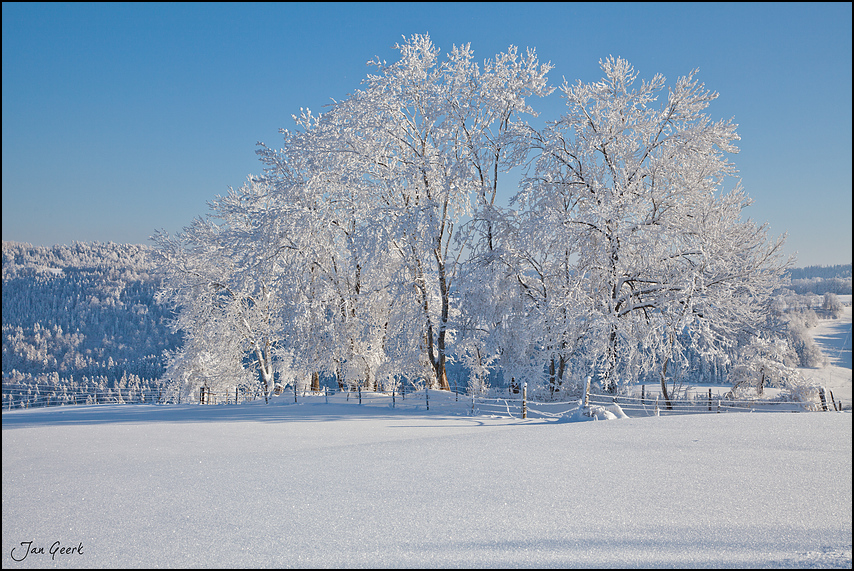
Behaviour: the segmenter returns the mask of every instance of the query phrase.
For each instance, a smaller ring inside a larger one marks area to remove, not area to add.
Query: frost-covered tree
[[[843,311],[843,306],[837,295],[834,293],[828,292],[824,294],[822,302],[822,308],[830,318],[836,319],[840,317]]]
[[[284,146],[276,151],[262,144],[259,153],[265,166],[264,180],[275,189],[273,195],[277,216],[300,221],[289,232],[289,242],[297,253],[299,263],[291,265],[292,299],[304,308],[294,319],[294,331],[298,333],[287,340],[295,360],[314,363],[314,369],[337,377],[339,385],[376,387],[385,358],[385,345],[393,299],[387,288],[396,261],[387,255],[388,241],[384,228],[378,223],[372,197],[371,181],[363,176],[341,133],[349,119],[336,106],[328,112],[319,118],[306,111],[296,119],[298,131],[284,131]]]
[[[782,240],[767,241],[765,228],[740,219],[741,211],[751,203],[739,186],[726,193],[723,183],[737,172],[725,155],[736,152],[736,125],[729,121],[712,122],[704,112],[717,95],[694,80],[694,72],[666,90],[666,100],[658,101],[666,82],[662,75],[636,85],[637,73],[624,59],[608,58],[600,63],[606,77],[597,83],[561,86],[568,106],[563,117],[540,132],[531,132],[531,144],[540,154],[516,200],[535,215],[527,219],[542,232],[550,232],[554,241],[547,247],[563,252],[574,294],[590,312],[582,317],[592,333],[586,339],[599,355],[597,366],[606,387],[615,388],[643,372],[658,369],[663,391],[667,399],[667,380],[687,338],[711,351],[724,350],[740,329],[750,328],[758,311],[767,302],[786,264],[779,259]]]
[[[415,35],[397,48],[401,53],[400,60],[391,65],[374,59],[377,74],[368,76],[364,89],[347,101],[357,129],[371,144],[364,159],[377,166],[370,171],[380,184],[382,210],[394,250],[400,261],[396,279],[410,291],[408,298],[418,309],[423,354],[430,368],[429,382],[448,390],[446,362],[461,311],[461,263],[484,241],[487,249],[494,247],[496,238],[492,222],[499,172],[513,167],[525,156],[515,137],[523,114],[532,114],[525,98],[547,94],[546,75],[552,66],[539,63],[531,50],[522,58],[513,47],[485,62],[482,69],[475,63],[470,46],[454,47],[443,62],[428,36]],[[465,232],[456,233],[467,215],[475,218]]]
[[[282,307],[286,303],[280,284],[290,257],[288,246],[272,239],[278,232],[277,219],[265,210],[265,197],[271,189],[262,182],[251,178],[244,186],[212,201],[209,217],[197,219],[174,239],[165,233],[157,233],[154,238],[162,259],[163,283],[159,298],[170,303],[176,311],[175,330],[185,332],[185,347],[171,356],[196,372],[191,382],[215,391],[223,391],[247,382],[242,372],[247,366],[256,371],[265,396],[269,397],[274,385],[274,351],[284,333]],[[169,368],[173,371],[181,365],[172,363]]]
[[[489,210],[495,202],[498,172],[519,163],[519,147],[512,136],[520,114],[531,112],[524,98],[547,93],[545,75],[551,66],[539,64],[532,51],[520,59],[514,47],[478,67],[469,46],[453,49],[444,62],[428,36],[416,35],[397,47],[401,59],[390,65],[377,59],[368,63],[377,68],[360,89],[313,122],[308,115],[298,121],[308,136],[300,153],[312,156],[311,179],[324,185],[324,207],[342,214],[326,217],[338,234],[337,263],[349,268],[342,274],[337,267],[325,274],[349,275],[347,288],[341,288],[342,325],[364,327],[366,315],[387,314],[385,343],[396,337],[394,360],[408,373],[425,378],[429,384],[448,390],[446,363],[456,329],[452,322],[460,314],[458,281],[464,256],[468,255],[479,232],[492,239]],[[350,298],[365,300],[363,283],[370,262],[374,263],[370,291],[388,296],[371,295],[370,310],[355,313]],[[274,173],[298,150],[292,147],[280,152],[262,149],[262,157]],[[456,234],[463,217],[475,214],[476,221],[464,235]],[[375,339],[356,350],[347,360],[366,355],[367,346],[380,348]]]

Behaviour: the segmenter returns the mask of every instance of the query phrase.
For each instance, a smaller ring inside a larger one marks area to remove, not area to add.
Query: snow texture
[[[852,425],[850,412],[753,414],[734,413],[574,422],[467,415],[472,404],[430,391],[430,411],[412,394],[391,409],[389,401],[360,405],[342,395],[301,399],[299,405],[282,395],[269,405],[115,405],[22,410],[2,413],[2,509],[3,567],[303,567],[473,567],[852,568]]]

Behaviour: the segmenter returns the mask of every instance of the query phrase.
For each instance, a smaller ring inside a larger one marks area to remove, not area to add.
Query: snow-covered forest
[[[135,401],[158,394],[164,369],[162,352],[180,345],[180,336],[169,331],[170,311],[153,301],[160,282],[155,278],[150,246],[88,243],[43,247],[4,241],[2,245],[2,366],[4,403],[28,393],[32,399],[41,392],[45,398],[53,394],[53,403],[70,402],[67,395],[89,395],[93,401],[114,402],[118,400]]]
[[[819,266],[814,266],[802,268],[794,268],[787,272],[791,281],[788,287],[796,293],[805,294],[809,293],[821,295],[827,293],[838,295],[852,295],[852,282],[851,265]]]

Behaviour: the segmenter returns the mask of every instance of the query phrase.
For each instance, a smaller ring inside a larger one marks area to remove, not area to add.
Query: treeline
[[[818,278],[823,279],[842,278],[846,278],[850,280],[852,276],[852,264],[845,264],[843,265],[819,266],[808,266],[801,268],[793,268],[788,270],[788,274],[791,280],[811,279]]]
[[[797,268],[789,270],[790,284],[789,289],[798,294],[811,294],[822,295],[826,294],[847,295],[852,295],[852,264],[845,265],[821,266],[810,266],[803,268]]]
[[[140,245],[85,243],[47,247],[4,241],[2,247],[2,365],[4,394],[8,386],[26,384],[77,390],[90,385],[102,393],[123,383],[153,391],[164,370],[164,351],[177,348],[181,338],[169,330],[170,311],[155,302],[154,295],[159,286],[151,259],[151,248]]]
[[[159,379],[142,379],[133,374],[125,374],[117,381],[111,381],[105,376],[60,377],[56,372],[35,375],[21,373],[13,369],[8,375],[4,371],[2,398],[2,406],[6,409],[64,405],[100,404],[159,403],[166,402],[162,384]]]

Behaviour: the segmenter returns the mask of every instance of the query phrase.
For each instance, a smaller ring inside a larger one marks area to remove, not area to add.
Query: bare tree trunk
[[[421,303],[426,321],[426,330],[424,336],[425,345],[428,359],[432,367],[435,379],[439,389],[449,391],[450,387],[447,379],[445,346],[446,340],[446,324],[448,313],[449,301],[447,297],[447,291],[442,280],[442,319],[434,344],[434,327],[430,317],[426,286],[422,276],[418,288],[422,297]]]
[[[605,385],[604,389],[609,392],[616,393],[617,384],[616,380],[617,358],[617,330],[616,325],[612,325],[610,331],[606,358]]]
[[[557,366],[556,368],[554,356],[551,358],[549,364],[549,389],[552,396],[562,388],[562,381],[566,364],[566,359],[563,355],[559,355]]]
[[[273,385],[273,376],[272,365],[270,355],[270,344],[268,340],[264,351],[259,348],[256,348],[256,355],[263,385],[264,391],[265,403],[269,403],[269,395]]]
[[[336,359],[334,360],[335,366],[336,382],[337,382],[339,392],[344,392],[346,385],[343,372],[341,366],[340,362]]]
[[[436,369],[436,375],[440,390],[450,391],[446,369],[446,333],[450,310],[450,294],[447,279],[445,265],[443,260],[441,260],[439,252],[436,252],[436,258],[439,271],[441,302],[441,319],[437,341],[438,349],[437,362],[434,366]]]
[[[666,379],[666,375],[669,361],[669,357],[666,357],[663,364],[661,374],[660,381],[663,398],[664,397],[667,409],[672,411],[671,397],[668,390]]]
[[[553,356],[549,362],[549,385],[550,395],[553,396],[556,390],[556,379],[555,360]]]
[[[674,342],[674,335],[672,331],[668,333],[668,339],[667,352],[662,365],[661,376],[661,380],[662,396],[664,397],[667,409],[672,410],[671,395],[668,391],[666,377],[667,371],[670,359],[671,359]]]

